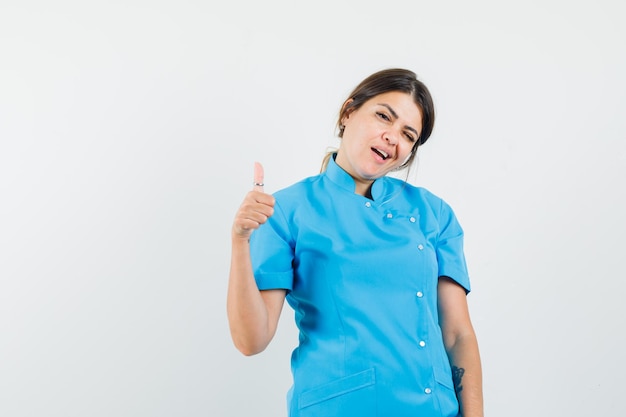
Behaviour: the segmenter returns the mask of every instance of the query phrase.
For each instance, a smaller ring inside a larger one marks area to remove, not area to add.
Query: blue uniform
[[[251,253],[255,278],[259,289],[287,289],[287,302],[294,310],[299,333],[299,344],[292,354],[293,385],[288,394],[289,417],[364,417],[385,416],[454,417],[459,412],[448,360],[438,322],[437,299],[438,276],[449,276],[469,292],[470,288],[463,250],[463,232],[450,207],[442,200],[426,190],[389,177],[380,178],[373,183],[370,198],[355,194],[355,182],[332,158],[326,171],[275,193],[276,203],[274,215],[251,236]]]

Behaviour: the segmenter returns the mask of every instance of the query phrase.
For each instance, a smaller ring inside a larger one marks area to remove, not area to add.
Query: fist
[[[253,189],[248,192],[236,214],[233,226],[233,238],[237,238],[248,239],[254,230],[260,227],[273,214],[275,201],[273,196],[264,192],[264,171],[261,163],[255,162],[254,169]]]

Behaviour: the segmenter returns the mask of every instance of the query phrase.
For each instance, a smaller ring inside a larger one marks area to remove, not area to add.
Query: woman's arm
[[[250,260],[249,243],[233,239],[230,271],[227,300],[227,311],[232,339],[237,349],[245,355],[249,356],[262,352],[269,344],[275,334],[287,290],[275,290],[259,291],[254,278]]]
[[[438,305],[440,326],[442,330],[444,343],[450,362],[455,389],[460,405],[461,417],[483,417],[482,371],[477,340],[470,318],[465,289],[447,277],[440,277],[438,287]]]
[[[250,255],[249,239],[253,231],[259,227],[272,215],[275,202],[273,196],[263,192],[263,169],[258,163],[255,167],[254,189],[247,194],[235,217],[232,230],[232,242],[231,263],[227,299],[227,311],[232,339],[237,349],[246,355],[254,355],[264,350],[269,344],[275,333],[284,302],[286,290],[277,290],[259,291],[254,277]]]

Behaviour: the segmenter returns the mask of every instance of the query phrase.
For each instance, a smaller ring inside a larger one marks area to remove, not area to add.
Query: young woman
[[[300,332],[299,343],[292,356],[293,385],[288,394],[289,417],[443,416],[483,417],[481,366],[476,337],[470,319],[466,298],[470,286],[463,250],[463,232],[451,208],[441,199],[424,189],[385,175],[390,172],[410,166],[419,147],[427,141],[434,126],[434,106],[428,89],[410,70],[390,69],[375,73],[361,82],[342,105],[338,120],[340,148],[324,160],[323,172],[270,195],[263,192],[263,169],[255,164],[254,187],[246,196],[234,220],[232,232],[232,255],[227,304],[231,333],[236,347],[247,356],[262,352],[273,338],[285,298],[295,311],[295,319]]]

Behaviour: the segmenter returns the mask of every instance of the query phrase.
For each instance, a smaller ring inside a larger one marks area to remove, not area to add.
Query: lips
[[[390,156],[388,153],[381,149],[372,147],[371,149],[373,152],[377,154],[384,160],[388,159]]]

